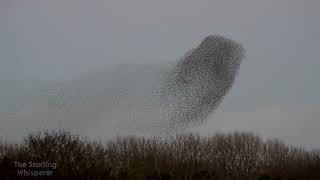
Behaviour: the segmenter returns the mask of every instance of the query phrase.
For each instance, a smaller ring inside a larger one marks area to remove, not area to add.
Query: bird
[[[108,65],[94,71],[66,81],[49,85],[35,91],[35,96],[31,96],[20,101],[22,105],[5,120],[11,125],[11,129],[23,128],[31,130],[45,128],[49,129],[62,128],[91,137],[111,137],[121,134],[136,134],[150,136],[175,133],[201,124],[218,106],[231,87],[239,70],[242,60],[246,56],[242,45],[232,40],[219,35],[209,35],[204,38],[198,46],[188,51],[180,58],[167,64],[153,64],[149,65],[135,64]]]

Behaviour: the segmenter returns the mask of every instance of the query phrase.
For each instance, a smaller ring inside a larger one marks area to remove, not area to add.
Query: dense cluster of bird
[[[219,104],[231,87],[238,72],[241,61],[244,57],[244,51],[241,45],[221,36],[213,35],[205,38],[199,46],[189,51],[176,62],[165,64],[147,66],[143,64],[129,65],[118,65],[103,67],[99,71],[86,74],[79,77],[43,88],[34,90],[33,96],[29,95],[26,100],[21,99],[16,103],[22,105],[8,118],[4,118],[5,123],[11,125],[11,129],[16,128],[18,125],[26,129],[47,129],[64,128],[70,130],[77,130],[85,136],[102,137],[111,137],[117,134],[133,134],[157,136],[163,134],[173,134],[200,124]]]
[[[244,50],[242,46],[234,41],[217,35],[212,35],[205,38],[198,47],[187,52],[159,82],[157,89],[152,95],[154,104],[155,105],[160,108],[164,117],[166,131],[175,131],[199,124],[216,108],[232,86],[233,83],[239,69],[241,62],[244,57]]]

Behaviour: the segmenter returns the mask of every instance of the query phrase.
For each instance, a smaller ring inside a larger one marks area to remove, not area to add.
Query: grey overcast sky
[[[68,0],[0,0],[0,7],[0,115],[8,112],[13,108],[12,101],[19,101],[41,82],[49,83],[66,80],[111,64],[127,63],[142,64],[158,64],[175,61],[191,48],[195,47],[205,36],[212,34],[219,34],[232,39],[242,44],[246,50],[246,57],[241,67],[240,72],[232,89],[216,112],[201,126],[193,129],[203,134],[219,131],[254,131],[266,137],[272,136],[279,137],[292,144],[315,148],[320,148],[320,94],[320,61],[319,57],[320,45],[320,1],[316,0],[177,0],[163,0],[159,1],[147,0]],[[6,138],[10,135],[8,128],[21,128],[17,122],[11,122],[0,116],[0,135]]]

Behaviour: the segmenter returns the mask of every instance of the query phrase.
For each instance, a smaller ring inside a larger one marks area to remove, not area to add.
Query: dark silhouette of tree
[[[0,179],[25,179],[16,174],[17,167],[14,166],[14,161],[27,162],[31,161],[38,162],[56,162],[57,166],[53,175],[43,179],[78,179],[89,177],[97,179],[157,179],[161,180],[174,179],[257,179],[261,180],[268,179],[320,179],[320,154],[318,150],[309,151],[289,146],[279,139],[271,139],[263,140],[258,136],[252,133],[245,133],[237,132],[225,134],[219,133],[206,137],[202,137],[197,134],[182,134],[165,138],[147,138],[132,136],[120,137],[106,143],[97,143],[63,131],[36,133],[27,136],[23,144],[14,144],[0,143]]]

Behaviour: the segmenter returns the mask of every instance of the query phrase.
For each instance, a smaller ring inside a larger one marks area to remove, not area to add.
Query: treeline
[[[163,138],[156,137],[150,139],[134,136],[120,137],[106,143],[90,141],[68,132],[60,131],[36,133],[27,136],[22,144],[10,144],[2,142],[0,146],[0,179],[112,179],[116,180],[135,179],[148,180],[159,179],[181,179],[185,180],[202,179],[294,179],[320,179],[320,151],[310,151],[300,148],[289,146],[279,139],[270,139],[264,140],[260,137],[252,133],[244,133],[236,132],[227,134],[219,133],[206,137],[195,134],[186,134]],[[54,172],[49,176],[34,176],[18,175],[17,171],[22,169],[37,171],[51,170]],[[56,168],[48,167],[27,167],[29,162],[41,162],[56,163]],[[27,162],[26,168],[17,167],[17,163]]]

